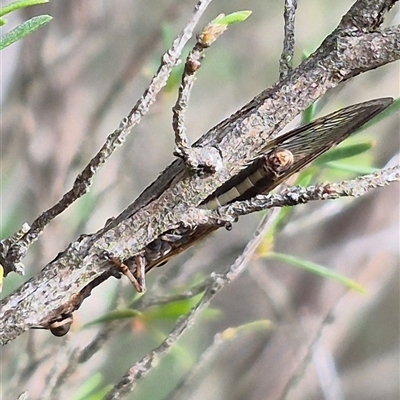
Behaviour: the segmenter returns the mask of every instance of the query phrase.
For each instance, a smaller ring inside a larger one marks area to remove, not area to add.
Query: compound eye
[[[294,161],[294,157],[291,151],[283,148],[277,148],[271,152],[268,156],[268,166],[271,170],[277,174],[279,174],[285,171],[292,165]]]

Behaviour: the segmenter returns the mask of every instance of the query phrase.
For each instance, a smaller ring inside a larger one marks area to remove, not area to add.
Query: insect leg
[[[144,275],[142,271],[144,267],[141,265],[143,256],[139,254],[133,257],[128,261],[128,265],[123,262],[118,258],[113,256],[106,252],[104,253],[105,258],[109,261],[116,267],[127,277],[138,292],[141,293],[145,291],[145,280]],[[136,275],[139,272],[140,279],[136,278],[129,267],[132,266],[131,262],[133,262]]]

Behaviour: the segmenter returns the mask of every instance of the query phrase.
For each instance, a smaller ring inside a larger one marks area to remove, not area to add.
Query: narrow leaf
[[[113,387],[113,385],[109,384],[94,392],[82,398],[82,400],[103,400]]]
[[[116,320],[127,319],[131,319],[142,315],[142,313],[136,310],[130,309],[119,309],[121,310],[116,310],[109,312],[105,314],[101,317],[88,323],[84,325],[84,327],[88,327],[94,325],[106,322],[110,322]]]
[[[348,163],[334,162],[330,162],[326,164],[326,167],[340,171],[349,172],[354,174],[363,175],[370,174],[376,172],[377,168],[365,166],[356,165],[352,165]]]
[[[245,21],[252,13],[252,11],[248,10],[244,10],[242,11],[238,11],[227,15],[221,14],[214,19],[211,23],[213,24],[224,25],[228,26],[237,23]]]
[[[343,146],[335,148],[326,153],[322,155],[314,161],[314,165],[319,166],[328,162],[340,160],[346,158],[352,157],[359,154],[363,153],[371,149],[374,145],[370,142],[363,142],[365,143],[360,143]]]
[[[6,33],[0,37],[0,50],[4,49],[18,40],[24,37],[33,32],[42,26],[48,23],[52,20],[52,17],[48,15],[40,15],[42,16],[37,16],[30,19],[26,21],[10,31]]]
[[[0,9],[0,17],[14,11],[31,6],[46,3],[50,1],[48,0],[18,0],[11,3]]]
[[[192,308],[196,305],[202,296],[201,294],[200,294],[192,298],[187,299],[164,304],[157,307],[154,307],[143,312],[143,318],[148,321],[153,320],[175,320],[181,316],[189,313]],[[219,311],[215,309],[209,308],[201,315],[209,319],[214,319],[219,313]]]
[[[309,186],[313,180],[315,176],[319,171],[317,168],[311,166],[299,173],[295,183],[296,185],[305,186]]]
[[[310,272],[316,275],[335,281],[348,288],[359,292],[363,294],[366,294],[366,289],[356,282],[332,270],[321,265],[292,256],[280,253],[272,252],[268,254],[268,258],[269,258],[284,262],[288,264]]]
[[[71,400],[85,400],[87,399],[89,394],[93,393],[99,386],[103,381],[103,377],[101,373],[96,373],[92,375],[81,385],[81,386],[76,392]]]
[[[301,118],[301,124],[304,125],[309,124],[312,120],[313,119],[315,114],[316,102],[315,102],[312,104],[303,111]]]
[[[271,330],[273,326],[271,320],[261,319],[263,320],[258,320],[246,323],[237,327],[231,327],[226,329],[221,333],[221,337],[225,340],[234,340],[238,335],[243,334],[252,333],[256,331],[260,331]]]

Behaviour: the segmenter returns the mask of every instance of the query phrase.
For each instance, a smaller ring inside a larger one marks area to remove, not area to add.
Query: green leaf
[[[292,214],[294,207],[284,207],[279,209],[279,213],[275,219],[271,227],[266,234],[262,242],[258,248],[257,253],[261,256],[269,254],[273,250],[276,235],[286,223]]]
[[[175,93],[181,82],[181,79],[184,67],[183,63],[180,65],[175,67],[171,72],[171,73],[163,90],[166,93]]]
[[[369,150],[373,147],[373,142],[365,142],[363,143],[350,144],[343,146],[337,147],[324,154],[319,157],[314,161],[314,165],[319,166],[328,162],[336,161],[354,156],[365,152]]]
[[[211,23],[211,24],[220,25],[224,25],[228,26],[237,23],[245,21],[252,13],[252,11],[248,10],[244,10],[242,11],[238,11],[227,15],[221,14],[216,17]]]
[[[91,375],[81,386],[74,395],[72,399],[73,400],[87,400],[88,396],[89,395],[94,392],[95,389],[99,387],[103,380],[103,377],[101,373],[96,373],[92,375]]]
[[[196,305],[202,296],[202,293],[192,298],[173,302],[164,304],[147,310],[143,312],[143,317],[147,320],[175,320],[181,316],[189,313],[192,308]],[[215,309],[209,308],[202,314],[208,318],[215,318],[215,316],[219,315],[219,311]]]
[[[311,166],[302,171],[298,174],[298,178],[296,180],[295,184],[301,186],[305,187],[310,185],[313,180],[315,176],[319,171],[319,169],[315,167]]]
[[[85,328],[98,324],[107,322],[111,322],[115,320],[127,319],[131,319],[142,315],[142,313],[136,310],[132,309],[121,309],[117,310],[114,310],[105,314],[101,317],[88,323],[84,325],[84,329]]]
[[[326,167],[340,171],[349,172],[353,174],[362,175],[370,174],[376,172],[377,168],[365,166],[358,165],[354,165],[347,163],[334,162],[330,162],[326,164]]]
[[[284,262],[288,264],[310,272],[314,274],[337,282],[348,288],[359,292],[363,294],[366,294],[366,289],[356,282],[330,269],[318,264],[292,256],[280,253],[270,252],[267,257],[273,259]]]
[[[316,104],[316,102],[315,102],[312,104],[303,111],[301,118],[301,125],[305,125],[309,123],[314,119]]]
[[[173,41],[174,39],[174,31],[173,26],[171,23],[163,22],[161,24],[161,34],[164,46],[167,48],[168,48]]]
[[[0,9],[0,17],[14,11],[31,6],[46,3],[50,1],[48,0],[18,0],[11,3]]]
[[[303,50],[301,56],[301,60],[304,61],[312,54],[312,51]]]
[[[238,335],[256,332],[256,331],[260,331],[271,330],[273,326],[272,320],[261,319],[263,320],[258,320],[254,321],[235,327],[231,327],[224,330],[221,335],[224,340],[234,340]]]
[[[104,387],[84,398],[83,400],[103,400],[113,387],[113,385],[111,384],[109,384]]]
[[[40,15],[42,16],[37,16],[30,19],[26,21],[10,31],[6,33],[0,37],[0,50],[4,49],[18,40],[24,37],[33,32],[42,26],[48,23],[52,20],[52,17],[48,15]]]

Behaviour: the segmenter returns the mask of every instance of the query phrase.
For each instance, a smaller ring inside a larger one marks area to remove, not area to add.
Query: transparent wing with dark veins
[[[214,209],[236,201],[249,199],[258,194],[269,192],[285,180],[334,146],[338,144],[387,107],[394,101],[390,98],[382,98],[350,106],[318,119],[309,124],[279,136],[274,139],[261,149],[258,157],[244,169],[222,185],[202,202],[199,206],[203,208]]]
[[[322,154],[345,139],[367,122],[394,102],[392,98],[382,98],[350,106],[318,119],[307,125],[291,131],[280,136],[271,141],[260,152],[260,156],[238,174],[226,182],[202,202],[199,207],[211,209],[239,200],[245,200],[262,193],[267,193]],[[148,258],[146,268],[146,272],[157,266],[163,265],[171,258],[185,250],[217,229],[219,226],[201,226],[192,230],[184,231],[180,237],[177,232],[173,232],[176,240],[168,241],[168,251],[157,253],[156,257]],[[164,235],[154,241],[163,240]],[[291,153],[289,158],[285,152]]]
[[[279,147],[290,151],[293,155],[293,164],[273,183],[275,187],[293,174],[299,171],[306,165],[311,162],[331,148],[337,145],[394,102],[392,98],[383,98],[353,105],[342,109],[316,120],[305,126],[295,129],[276,138],[269,143],[260,153],[267,153],[272,149]],[[274,188],[265,188],[263,191],[270,190]]]

